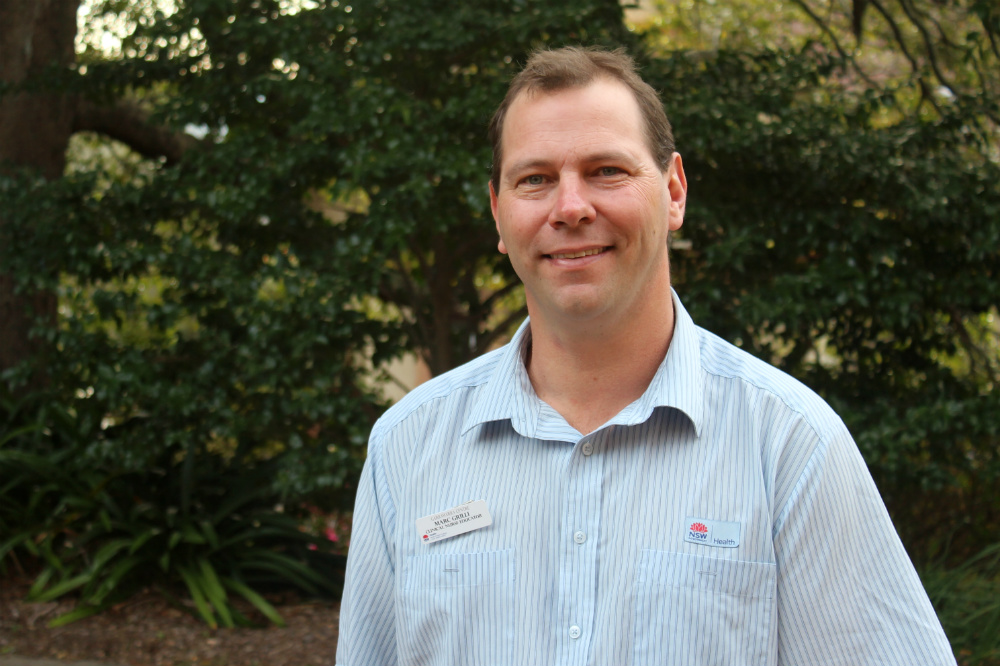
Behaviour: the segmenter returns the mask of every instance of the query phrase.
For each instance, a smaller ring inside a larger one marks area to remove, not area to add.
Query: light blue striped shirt
[[[534,393],[521,357],[527,321],[508,345],[420,386],[387,412],[374,427],[357,497],[336,661],[343,666],[394,664],[465,666],[482,665],[772,665],[955,664],[950,647],[851,436],[833,410],[802,384],[696,326],[675,297],[676,325],[669,351],[644,394],[598,430],[584,437]],[[415,521],[472,500],[486,500],[493,525],[434,543],[424,543]]]

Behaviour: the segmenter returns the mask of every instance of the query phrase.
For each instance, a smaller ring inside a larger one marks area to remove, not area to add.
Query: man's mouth
[[[603,247],[601,248],[596,248],[584,250],[576,252],[564,253],[557,253],[546,255],[545,256],[555,259],[573,259],[600,254],[611,248],[608,247]]]

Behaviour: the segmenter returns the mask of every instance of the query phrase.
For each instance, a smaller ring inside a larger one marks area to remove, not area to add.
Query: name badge
[[[686,520],[685,527],[686,532],[684,541],[697,544],[725,548],[734,548],[739,546],[740,536],[740,523],[736,522],[716,521],[688,516]]]
[[[481,499],[465,503],[442,512],[416,519],[416,526],[420,539],[426,544],[432,543],[491,525],[492,519],[485,501]]]

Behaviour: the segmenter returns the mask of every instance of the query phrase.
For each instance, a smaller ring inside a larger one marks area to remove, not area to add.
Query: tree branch
[[[497,301],[502,298],[521,285],[520,281],[516,279],[512,279],[505,285],[494,292],[482,302],[481,307],[483,310],[490,311],[494,308]]]
[[[937,57],[937,52],[926,28],[913,11],[912,7],[907,0],[899,0],[900,5],[907,16],[920,33],[924,43],[929,63],[939,83],[946,88],[957,97],[958,93],[953,86],[946,78],[940,68]]]
[[[983,27],[985,33],[988,37],[990,43],[991,49],[996,57],[1000,59],[1000,48],[997,43],[995,36],[992,29],[987,23],[984,17],[980,16],[980,23]]]
[[[963,316],[955,306],[949,306],[946,310],[951,320],[952,329],[957,335],[969,358],[970,370],[975,373],[978,368],[987,376],[988,380],[994,383],[998,380],[991,361],[991,355],[973,340],[966,328]]]
[[[396,248],[394,259],[398,267],[398,273],[410,298],[409,302],[415,304],[420,301],[420,295],[416,285],[413,281],[406,267],[401,250]],[[406,302],[401,299],[396,305],[402,305]]]
[[[876,0],[870,0],[870,4],[880,13],[887,22],[902,52],[910,64],[914,74],[920,76],[920,69],[916,60],[910,52],[906,44],[900,29],[897,23],[882,4]]]
[[[135,103],[122,101],[110,106],[97,105],[82,99],[75,109],[73,132],[93,131],[124,143],[136,152],[148,158],[154,159],[165,158],[168,165],[178,163],[185,152],[200,142],[190,135],[149,124],[148,114]]]
[[[509,315],[505,319],[491,330],[477,337],[477,354],[485,353],[496,339],[501,335],[505,333],[513,323],[519,320],[523,320],[527,313],[527,307],[523,306]]]
[[[793,0],[793,2],[801,8],[831,41],[834,47],[842,59],[850,63],[858,74],[865,82],[874,87],[875,85],[871,78],[862,70],[853,57],[846,53],[840,44],[839,41],[824,20],[820,17],[808,6],[804,0]]]

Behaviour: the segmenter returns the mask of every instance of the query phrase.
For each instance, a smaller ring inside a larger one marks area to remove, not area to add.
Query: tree
[[[947,549],[958,561],[990,543],[997,526],[995,483],[998,473],[995,387],[1000,369],[996,315],[1000,258],[995,124],[997,69],[980,79],[982,90],[920,96],[934,72],[892,67],[878,83],[865,74],[865,59],[819,41],[841,33],[815,34],[806,21],[772,16],[777,26],[798,20],[782,51],[747,50],[747,32],[733,27],[775,31],[775,24],[751,24],[761,16],[750,11],[740,17],[702,16],[714,43],[695,40],[694,51],[678,51],[650,64],[657,72],[693,182],[688,221],[681,233],[693,250],[678,253],[673,263],[697,321],[805,381],[830,400],[852,428],[908,546],[925,557]],[[654,41],[675,30],[679,17],[650,24]],[[909,48],[887,41],[878,53],[866,52],[867,63]],[[982,34],[968,39],[989,60],[989,38]],[[953,61],[943,73],[965,71]]]
[[[27,82],[51,68],[67,67],[74,61],[73,40],[76,30],[76,2],[63,0],[46,0],[39,2],[4,3],[0,9],[0,81],[8,91],[12,86]],[[6,162],[34,167],[47,178],[59,178],[65,166],[65,152],[73,125],[72,105],[66,97],[49,92],[22,92],[15,94],[8,93],[0,97],[0,169]],[[55,296],[51,291],[39,290],[26,293],[16,291],[14,277],[0,269],[0,370],[9,368],[32,353],[35,348],[28,335],[35,316],[51,322],[55,317]],[[0,227],[5,223],[0,213]]]
[[[0,544],[0,560],[13,547],[31,550],[39,539],[52,556],[40,586],[53,575],[47,594],[83,586],[91,611],[106,603],[120,566],[141,579],[150,563],[183,577],[195,597],[218,591],[211,575],[194,584],[202,556],[215,556],[216,507],[228,507],[231,532],[241,535],[244,494],[233,478],[265,479],[254,505],[298,509],[305,500],[343,508],[351,504],[369,429],[385,405],[372,384],[373,369],[410,347],[418,349],[437,373],[476,354],[504,334],[517,314],[495,314],[501,301],[518,311],[510,270],[495,255],[495,231],[488,219],[486,121],[513,69],[535,45],[565,41],[610,42],[629,38],[614,0],[585,0],[567,7],[532,1],[481,3],[452,10],[426,0],[364,4],[262,0],[189,0],[177,3],[136,1],[90,4],[85,15],[115,29],[120,45],[82,48],[75,62],[49,60],[3,89],[3,100],[59,98],[70,116],[52,149],[63,161],[68,141],[77,158],[64,170],[62,161],[46,173],[24,159],[9,160],[0,174],[0,264],[21,299],[42,293],[50,310],[21,320],[10,334],[35,341],[30,354],[7,357],[0,369],[5,422],[0,430],[0,527],[19,535]],[[202,545],[181,565],[146,557],[138,568],[126,541],[145,553],[153,546]],[[245,564],[210,561],[220,580],[241,583]],[[51,483],[52,459],[62,460],[73,483]],[[87,552],[106,569],[91,572]],[[84,550],[72,535],[88,534]],[[95,556],[113,546],[113,559]],[[59,44],[71,47],[72,31]]]
[[[218,0],[190,0],[167,12],[154,3],[98,3],[89,8],[89,18],[126,26],[114,57],[88,47],[73,64],[70,27],[62,35],[63,61],[41,60],[3,99],[60,98],[67,118],[48,153],[59,157],[41,177],[8,170],[5,208],[18,222],[10,225],[6,266],[20,276],[22,294],[45,294],[49,321],[57,290],[68,313],[61,334],[47,333],[64,352],[42,359],[57,389],[98,423],[143,419],[188,420],[186,441],[233,441],[252,428],[251,449],[286,438],[289,426],[301,439],[362,442],[376,404],[363,388],[368,356],[377,364],[407,347],[419,349],[436,373],[483,351],[507,330],[519,312],[492,321],[496,304],[515,288],[509,268],[499,261],[484,188],[490,155],[482,139],[484,121],[511,71],[534,44],[565,39],[588,41],[627,37],[618,4],[604,0],[545,10],[536,4],[482,5],[447,14],[423,2],[347,5]],[[100,132],[150,160],[142,168],[99,165],[60,177],[67,141],[73,131]],[[25,318],[7,333],[25,342],[30,326]],[[199,427],[192,428],[187,404],[200,406]],[[5,359],[7,378],[17,379],[13,365],[23,354]],[[282,358],[298,359],[309,368],[282,368]],[[100,400],[73,398],[93,388]],[[202,127],[201,140],[183,131]]]

